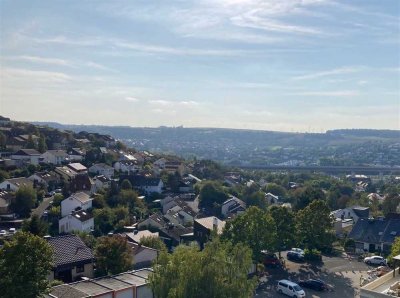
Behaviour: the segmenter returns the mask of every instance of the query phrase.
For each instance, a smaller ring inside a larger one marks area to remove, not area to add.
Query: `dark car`
[[[304,255],[298,252],[293,251],[289,251],[288,253],[287,251],[287,259],[293,261],[297,261],[301,262],[304,261]]]
[[[280,266],[281,264],[280,260],[278,258],[275,254],[262,251],[262,264],[263,262],[264,266],[269,267],[267,266],[273,267]]]
[[[324,281],[316,279],[308,279],[310,280],[301,281],[298,283],[301,287],[308,288],[319,291],[329,290],[327,285]]]

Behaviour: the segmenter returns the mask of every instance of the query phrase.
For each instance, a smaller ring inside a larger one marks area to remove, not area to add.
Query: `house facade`
[[[98,175],[102,175],[110,179],[114,176],[114,168],[108,165],[103,163],[98,163],[100,164],[95,164],[89,168],[89,173],[95,174]]]
[[[94,228],[94,219],[92,213],[86,210],[81,210],[77,211],[73,211],[68,215],[64,217],[59,220],[59,233],[70,233],[75,231],[84,232],[90,233]]]
[[[20,178],[13,178],[7,179],[0,183],[0,189],[10,191],[14,191],[14,192],[18,191],[20,187],[32,187],[34,186],[33,181],[32,181],[27,178],[23,177],[18,177]]]
[[[28,164],[37,165],[41,162],[41,155],[37,150],[31,149],[21,149],[11,155],[11,159],[15,161],[18,165]]]
[[[69,197],[61,201],[61,216],[65,217],[66,216],[70,214],[74,211],[78,209],[85,210],[92,208],[92,203],[93,199],[87,194],[83,192],[79,192],[73,194]]]
[[[69,156],[66,151],[62,150],[48,150],[41,155],[42,161],[42,162],[55,165],[60,165],[65,162],[69,160]]]

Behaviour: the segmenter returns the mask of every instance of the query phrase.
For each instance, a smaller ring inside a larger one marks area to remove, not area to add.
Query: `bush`
[[[305,249],[304,252],[304,256],[305,260],[312,261],[320,261],[322,260],[322,256],[320,251],[316,249]]]

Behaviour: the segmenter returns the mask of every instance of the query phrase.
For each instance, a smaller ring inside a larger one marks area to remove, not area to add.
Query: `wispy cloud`
[[[138,98],[130,96],[125,97],[125,100],[131,102],[137,102],[140,100]]]
[[[345,74],[354,73],[358,72],[364,69],[363,67],[340,67],[342,68],[337,68],[329,70],[316,72],[303,75],[294,77],[291,79],[298,80],[309,80],[319,78]]]
[[[286,93],[286,95],[299,96],[304,96],[323,97],[355,97],[360,95],[360,92],[356,90],[341,90],[337,91],[305,91],[289,93]]]
[[[56,65],[67,66],[71,66],[70,62],[66,60],[55,58],[40,57],[34,56],[27,56],[21,55],[23,56],[9,56],[2,58],[6,60],[17,61],[26,61],[34,63],[47,64]]]
[[[31,82],[38,81],[42,82],[63,83],[72,80],[72,77],[64,73],[60,72],[54,72],[48,71],[36,70],[17,68],[2,68],[2,78],[11,82],[14,81],[18,81],[26,79]]]

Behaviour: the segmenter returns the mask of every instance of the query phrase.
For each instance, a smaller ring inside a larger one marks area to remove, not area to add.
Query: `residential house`
[[[147,268],[145,269],[135,270],[122,273],[116,275],[76,282],[77,283],[59,285],[51,288],[49,295],[45,296],[45,298],[81,298],[85,297],[108,298],[154,298],[153,294],[149,284],[149,276],[152,272],[152,270]]]
[[[26,164],[38,165],[41,160],[41,155],[37,150],[33,149],[21,149],[11,155],[11,159],[15,161],[18,166],[20,166]]]
[[[13,216],[13,214],[10,208],[11,203],[14,197],[12,193],[8,191],[2,190],[0,190],[0,216],[6,216],[11,215],[12,218]]]
[[[133,154],[133,157],[137,160],[138,164],[139,165],[143,165],[143,164],[145,161],[147,157],[144,153],[140,152],[137,152]]]
[[[211,234],[212,231],[215,231],[218,235],[222,234],[223,229],[225,226],[226,222],[221,220],[214,216],[210,216],[212,217],[207,217],[194,220],[193,231],[195,240],[199,243],[201,249],[205,248],[204,247],[204,244],[209,241]]]
[[[181,237],[184,235],[192,234],[193,232],[193,228],[189,227],[183,227],[185,226],[179,224],[167,223],[165,226],[160,229],[159,228],[159,233],[160,237],[164,242],[168,248],[172,250],[181,243]]]
[[[0,189],[10,191],[14,191],[14,192],[18,191],[19,188],[23,186],[28,187],[32,187],[34,186],[33,181],[32,181],[27,178],[23,177],[18,177],[20,178],[13,178],[7,179],[0,183]]]
[[[146,194],[157,193],[162,193],[162,192],[164,185],[161,179],[159,178],[149,177],[141,175],[121,175],[120,177],[120,181],[122,181],[126,179],[129,180],[134,188]]]
[[[115,170],[129,175],[130,174],[135,174],[139,172],[140,168],[138,165],[138,161],[136,160],[130,161],[132,160],[122,160],[114,163],[114,166],[113,166]]]
[[[91,208],[92,208],[92,203],[93,199],[87,194],[83,192],[79,192],[73,194],[69,197],[61,201],[61,216],[63,217],[68,215],[72,213],[72,211],[79,210],[87,210]]]
[[[241,200],[234,196],[230,196],[230,198],[223,203],[221,207],[221,215],[225,218],[231,217],[235,215],[239,214],[245,211],[246,209],[246,204]]]
[[[194,219],[197,215],[187,204],[181,204],[171,208],[165,213],[164,218],[168,219],[171,222],[178,223],[185,226],[193,223]]]
[[[159,253],[157,249],[152,248],[142,245],[139,243],[128,242],[129,245],[132,249],[133,257],[134,265],[133,263],[134,269],[139,269],[149,267],[151,267],[153,262],[157,257]]]
[[[55,279],[67,282],[75,281],[80,277],[85,277],[92,278],[94,275],[93,265],[94,261],[94,257],[92,252],[78,236],[74,235],[66,235],[62,236],[45,238],[53,250],[53,268],[48,278],[50,281]]]
[[[94,192],[96,192],[102,189],[109,188],[111,185],[111,179],[108,178],[102,175],[98,175],[100,176],[97,176],[92,179],[95,187]]]
[[[62,180],[68,182],[72,180],[77,174],[77,172],[76,172],[69,167],[67,166],[60,166],[62,167],[57,167],[55,168],[55,172],[59,175]]]
[[[141,231],[136,231],[132,233],[125,233],[125,235],[128,241],[136,243],[140,243],[141,239],[145,237],[153,237],[157,238],[159,237],[159,233],[157,232],[152,232],[149,230],[139,230]]]
[[[349,207],[342,209],[336,210],[331,212],[331,216],[335,218],[336,219],[341,219],[343,220],[348,219],[352,219],[355,224],[360,218],[368,218],[369,216],[369,207],[353,206],[354,207]]]
[[[69,156],[65,150],[48,150],[41,155],[42,161],[44,163],[46,163],[56,165],[61,165],[61,164],[66,162],[69,160]]]
[[[271,193],[265,193],[265,198],[269,206],[270,205],[275,205],[279,204],[280,201],[278,196],[275,195]]]
[[[59,233],[70,233],[74,231],[85,232],[90,233],[94,228],[94,219],[93,215],[90,211],[86,210],[76,210],[78,211],[73,211],[69,214],[59,220]]]
[[[360,218],[356,223],[351,231],[347,237],[355,241],[355,247],[357,253],[371,252],[380,252],[389,253],[392,245],[396,237],[400,237],[400,219],[397,218],[389,219],[380,218],[376,219]]]
[[[87,174],[87,168],[83,165],[80,163],[71,163],[66,166],[68,167],[76,173],[79,174]]]
[[[59,183],[60,183],[60,179],[58,175],[54,172],[50,171],[50,172],[45,171],[43,172],[37,172],[27,178],[34,182],[34,186],[35,185],[39,184],[44,186],[46,189],[50,190],[54,190]]]
[[[71,179],[70,183],[69,184],[69,191],[73,193],[74,192],[78,192],[82,191],[91,194],[95,193],[96,189],[94,181],[86,174],[82,174],[84,175],[77,175]]]
[[[156,229],[160,229],[164,227],[167,223],[164,219],[162,215],[158,213],[155,213],[151,215],[146,219],[138,223],[137,227],[141,230],[144,229],[152,228],[153,230]]]
[[[110,179],[114,176],[114,168],[106,164],[102,163],[92,165],[89,169],[89,173],[95,174],[98,175],[102,175]]]
[[[184,174],[185,168],[184,164],[182,162],[176,161],[166,161],[164,165],[164,170],[171,174],[178,173],[182,176]]]
[[[153,166],[155,166],[159,168],[160,169],[164,169],[165,167],[165,165],[167,161],[165,158],[161,158],[157,160],[153,163]]]
[[[79,162],[83,160],[86,154],[86,151],[84,149],[76,148],[71,148],[71,149],[67,151],[67,152],[69,156],[69,160],[75,162]]]

